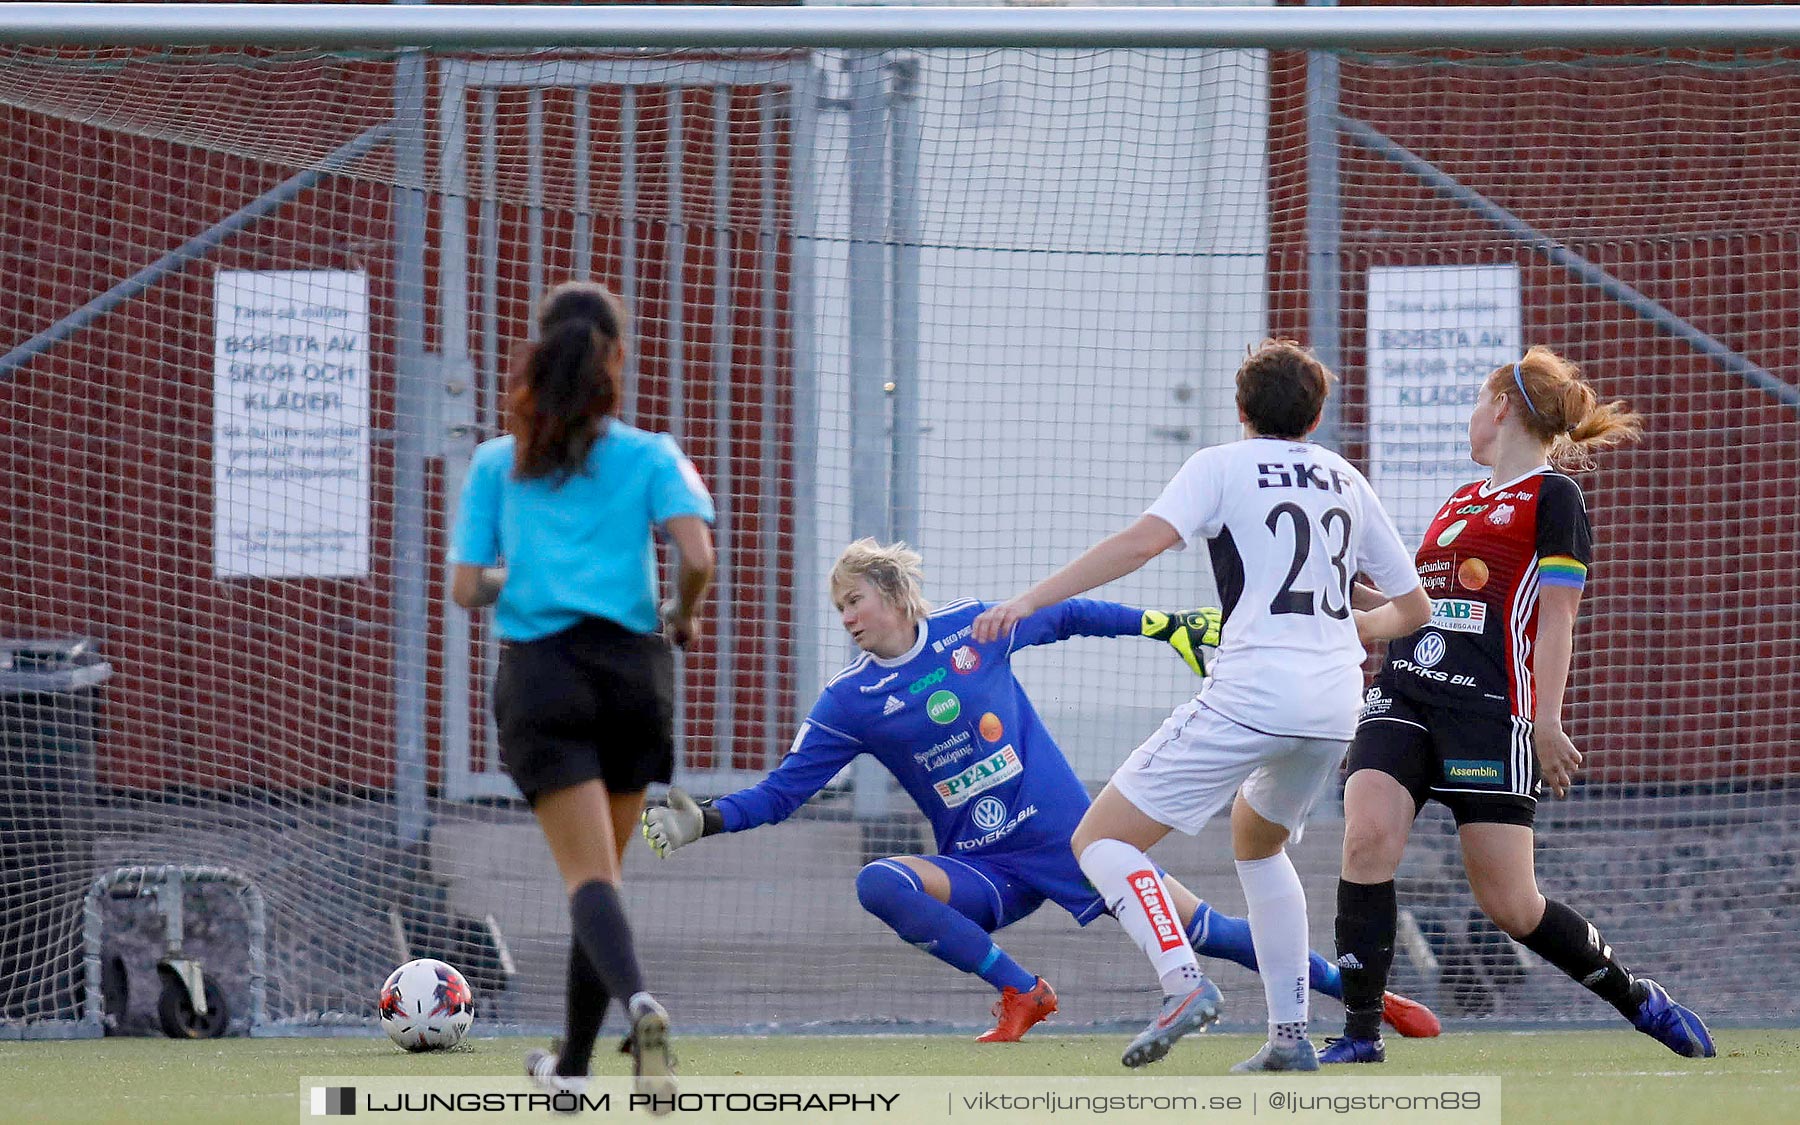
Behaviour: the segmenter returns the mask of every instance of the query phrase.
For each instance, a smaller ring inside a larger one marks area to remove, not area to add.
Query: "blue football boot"
[[[1716,1055],[1714,1043],[1705,1025],[1696,1014],[1673,1000],[1662,986],[1652,979],[1640,977],[1636,981],[1645,986],[1645,995],[1632,1022],[1635,1028],[1682,1056],[1693,1058],[1710,1058]]]
[[[1319,1053],[1319,1062],[1325,1065],[1358,1063],[1385,1063],[1385,1046],[1382,1038],[1360,1039],[1346,1036],[1327,1039],[1325,1049]]]

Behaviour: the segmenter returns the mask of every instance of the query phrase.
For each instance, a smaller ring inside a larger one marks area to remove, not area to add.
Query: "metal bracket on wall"
[[[441,392],[430,396],[435,416],[425,419],[426,457],[441,457],[455,454],[466,458],[484,437],[477,423],[476,371],[473,362],[468,356],[449,356],[439,353],[427,353],[426,360],[433,372],[431,384]]]

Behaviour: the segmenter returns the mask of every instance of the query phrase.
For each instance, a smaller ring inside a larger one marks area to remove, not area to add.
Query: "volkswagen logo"
[[[1006,807],[1002,801],[994,797],[984,797],[975,804],[970,815],[976,826],[985,831],[989,831],[999,827],[1006,817]]]
[[[1415,647],[1414,660],[1422,668],[1432,668],[1438,665],[1446,654],[1446,645],[1441,635],[1435,632],[1426,632]]]

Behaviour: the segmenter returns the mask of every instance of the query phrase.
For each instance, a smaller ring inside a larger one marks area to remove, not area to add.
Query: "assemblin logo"
[[[1457,780],[1500,782],[1504,778],[1500,762],[1490,761],[1446,760],[1445,765],[1446,777]]]

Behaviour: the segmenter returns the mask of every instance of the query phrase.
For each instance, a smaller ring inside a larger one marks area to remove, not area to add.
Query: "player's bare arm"
[[[461,608],[473,610],[493,605],[497,600],[506,580],[507,570],[503,567],[485,567],[468,564],[457,564],[453,569],[450,595],[453,602]]]
[[[1099,541],[1081,555],[1021,595],[987,610],[974,621],[974,640],[986,644],[1010,632],[1021,620],[1042,609],[1138,570],[1151,559],[1181,542],[1180,536],[1172,526],[1158,516],[1144,515],[1122,530]]]
[[[1369,610],[1355,609],[1358,638],[1364,643],[1392,640],[1415,632],[1429,621],[1431,613],[1431,599],[1420,586],[1409,592]]]
[[[1351,602],[1353,610],[1370,611],[1388,603],[1391,599],[1374,586],[1364,582],[1357,582],[1352,585]]]
[[[1533,739],[1544,783],[1559,799],[1565,796],[1582,761],[1582,756],[1561,726],[1561,712],[1572,656],[1574,623],[1582,591],[1575,588],[1545,585],[1539,591],[1539,616],[1535,668],[1537,692]]]

